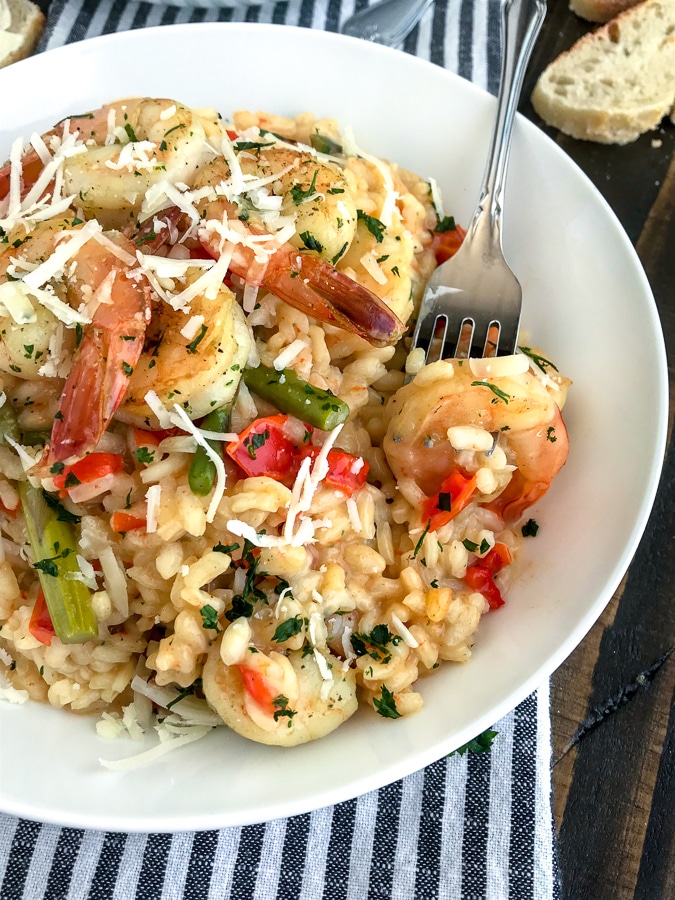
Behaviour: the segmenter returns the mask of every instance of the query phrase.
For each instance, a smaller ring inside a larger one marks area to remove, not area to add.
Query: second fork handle
[[[481,228],[487,226],[494,237],[501,241],[501,222],[505,181],[511,142],[512,129],[525,74],[532,51],[546,14],[546,0],[504,0],[502,7],[502,62],[500,86],[497,103],[497,111],[478,206],[469,227],[470,234],[474,235],[480,224]]]

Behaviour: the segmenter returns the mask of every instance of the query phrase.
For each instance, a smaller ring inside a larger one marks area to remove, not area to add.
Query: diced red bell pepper
[[[476,475],[468,475],[458,469],[450,473],[442,483],[439,492],[425,501],[421,511],[422,519],[429,522],[429,530],[434,531],[451,521],[459,512],[467,506],[476,490]]]
[[[432,245],[438,265],[441,264],[453,256],[459,249],[466,234],[465,230],[456,224],[455,228],[442,232],[435,232],[433,238]]]
[[[238,440],[230,443],[226,446],[227,455],[250,477],[267,476],[275,480],[284,482],[292,478],[296,448],[285,432],[284,427],[289,417],[285,415],[276,415],[258,419],[253,422],[239,435]]]
[[[148,431],[137,428],[133,428],[133,440],[136,448],[143,446],[151,446],[155,447],[159,445],[164,436],[162,432],[158,431]]]
[[[362,457],[358,457],[341,450],[337,449],[328,451],[326,460],[328,465],[328,471],[324,481],[326,485],[341,491],[349,497],[365,484],[369,470],[369,465]],[[300,461],[308,456],[315,461],[321,451],[321,447],[311,446],[305,446],[299,449],[298,454]]]
[[[52,639],[55,635],[55,631],[52,622],[42,588],[38,593],[29,623],[29,631],[39,642],[47,646],[50,646]]]
[[[256,420],[240,434],[238,440],[227,445],[226,452],[250,477],[267,476],[290,486],[294,481],[301,463],[307,456],[315,460],[321,451],[321,447],[304,444],[298,446],[289,435],[287,425],[289,416],[280,414]],[[327,453],[328,472],[323,483],[350,496],[365,483],[370,466],[361,458],[337,449]],[[311,427],[306,427],[305,434],[312,431]]]
[[[129,531],[141,529],[146,527],[147,521],[145,517],[140,517],[134,516],[122,510],[118,510],[112,513],[110,522],[112,531],[116,533],[125,533]]]
[[[66,465],[61,473],[54,476],[54,484],[61,491],[78,483],[89,483],[110,474],[116,473],[124,469],[124,457],[120,454],[115,454],[99,452],[94,452],[84,457],[71,465]]]
[[[464,579],[468,586],[473,590],[483,595],[491,609],[496,609],[504,605],[504,601],[498,588],[494,581],[494,576],[506,566],[511,563],[511,555],[507,545],[498,542],[484,557],[468,567]]]
[[[505,543],[497,542],[491,550],[480,560],[480,564],[489,570],[492,574],[496,574],[512,562],[512,557],[509,549]]]

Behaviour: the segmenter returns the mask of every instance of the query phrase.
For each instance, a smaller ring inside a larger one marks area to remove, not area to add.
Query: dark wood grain
[[[675,897],[675,716],[675,557],[672,550],[675,531],[675,446],[670,442],[658,496],[642,540],[623,583],[591,632],[552,678],[552,697],[554,810],[558,833],[564,900],[664,900]],[[527,99],[535,80],[546,65],[592,27],[571,14],[565,1],[552,2],[526,81],[522,111],[557,142],[586,173],[611,206],[637,250],[653,290],[662,323],[670,366],[671,426],[675,396],[675,299],[673,285],[675,278],[675,128],[668,122],[628,146],[607,146],[572,140],[541,123]]]

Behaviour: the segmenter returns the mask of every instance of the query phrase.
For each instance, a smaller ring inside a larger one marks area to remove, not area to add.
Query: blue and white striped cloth
[[[274,900],[556,900],[560,897],[551,806],[551,747],[548,685],[543,686],[493,727],[498,733],[490,752],[445,758],[391,785],[328,808],[264,824],[176,834],[127,834],[62,828],[0,814],[0,900]],[[250,21],[289,24],[336,31],[350,14],[368,5],[364,0],[290,0],[232,5],[216,0],[201,0],[200,7],[119,0],[52,0],[42,51],[100,34],[162,24],[199,21]],[[437,0],[402,46],[405,51],[446,67],[495,93],[499,77],[499,0]]]

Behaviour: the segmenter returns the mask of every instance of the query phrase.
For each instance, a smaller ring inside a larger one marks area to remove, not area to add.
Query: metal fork
[[[426,10],[431,4],[433,0],[382,0],[382,1],[359,11],[346,20],[341,29],[342,33],[395,47],[402,43],[418,22]]]
[[[546,0],[504,0],[502,7],[503,56],[496,117],[479,201],[461,246],[455,255],[436,269],[427,286],[420,308],[412,346],[424,349],[427,363],[439,358],[454,358],[466,347],[467,356],[510,355],[516,350],[522,303],[522,287],[505,261],[502,249],[501,234],[503,195],[513,124],[526,67],[546,13]]]

